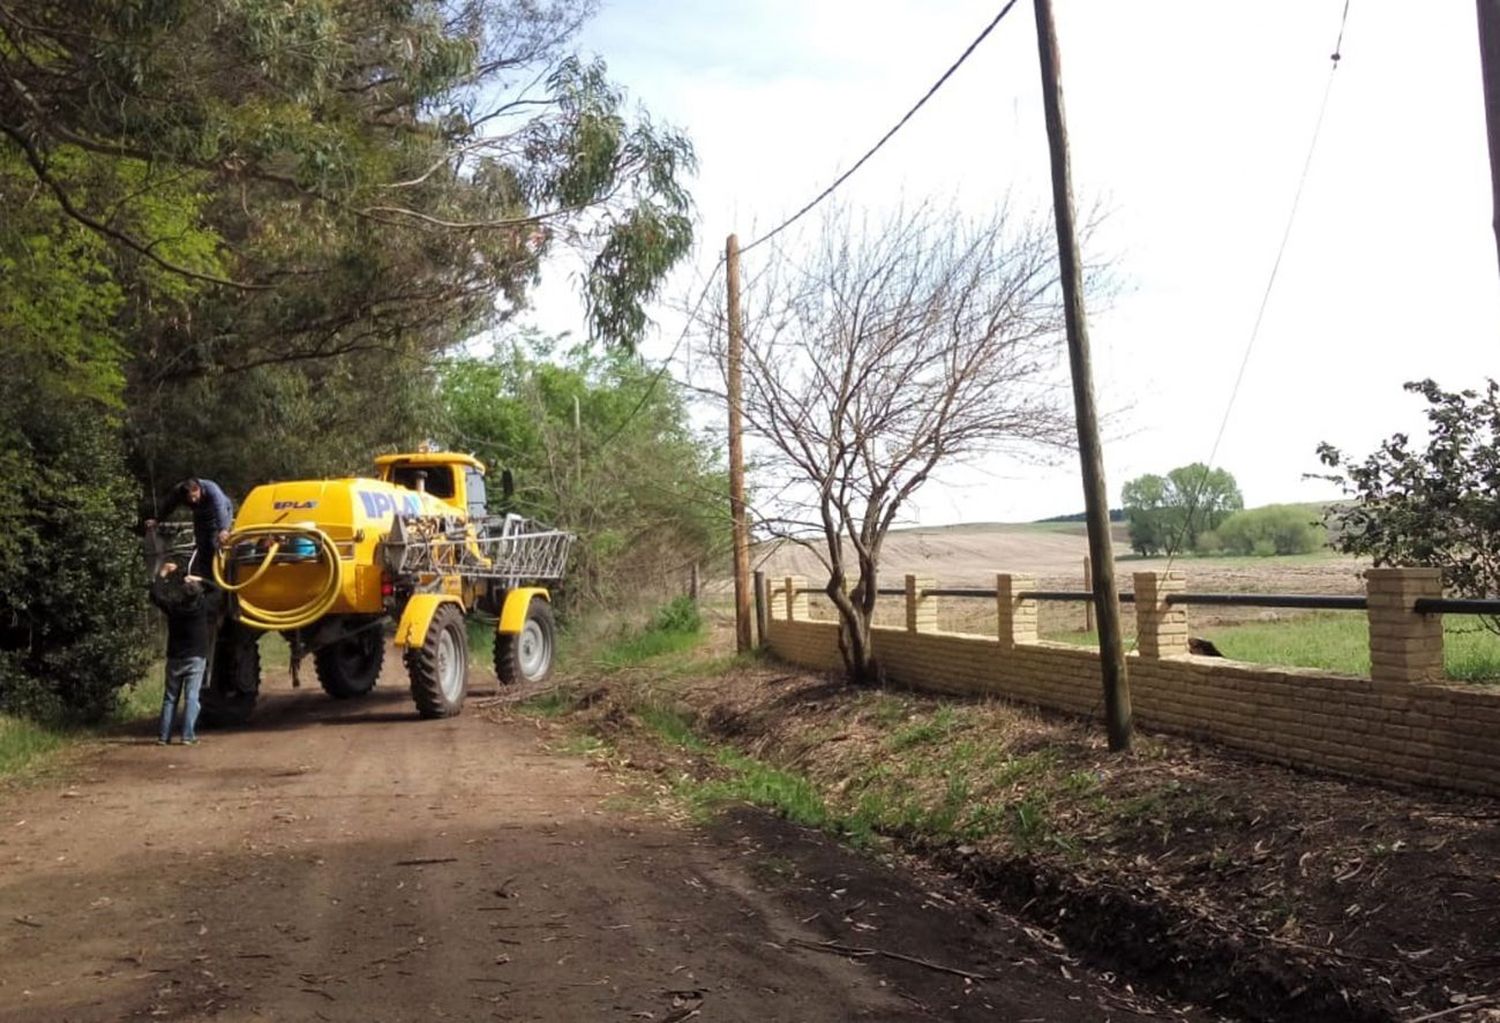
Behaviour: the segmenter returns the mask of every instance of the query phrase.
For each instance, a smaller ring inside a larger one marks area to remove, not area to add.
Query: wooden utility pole
[[[1075,228],[1070,163],[1060,72],[1060,61],[1050,0],[1034,0],[1046,125],[1049,142],[1060,270],[1083,480],[1092,573],[1092,588],[1097,621],[1109,749],[1119,751],[1130,748],[1132,737],[1132,710],[1121,634],[1119,601],[1115,583],[1108,503],[1094,400],[1080,257]]]
[[[737,651],[744,654],[753,648],[749,576],[749,542],[743,460],[741,387],[741,353],[743,340],[740,301],[740,269],[737,236],[731,233],[726,242],[727,314],[728,336],[727,374],[729,478],[733,544],[733,565]]]
[[[1092,592],[1092,575],[1090,557],[1084,557],[1083,564],[1084,590]],[[1092,632],[1094,628],[1094,611],[1092,603],[1087,603],[1085,607],[1085,632]]]
[[[1492,182],[1493,212],[1492,222],[1497,244],[1497,256],[1500,256],[1500,0],[1477,0],[1478,25],[1482,76]]]

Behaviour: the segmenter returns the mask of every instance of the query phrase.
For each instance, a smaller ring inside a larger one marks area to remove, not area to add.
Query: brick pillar
[[[1017,599],[1017,594],[1035,590],[1035,579],[1030,575],[1001,574],[996,575],[998,626],[998,637],[1002,647],[1038,643],[1037,605],[1035,601]]]
[[[936,587],[935,579],[908,574],[905,578],[905,587],[906,627],[908,632],[937,632],[937,598],[923,595],[924,590]]]
[[[1186,586],[1184,576],[1179,572],[1142,572],[1133,574],[1137,628],[1137,652],[1143,658],[1158,658],[1180,656],[1188,653],[1188,628],[1186,607],[1169,605],[1166,601],[1168,594],[1185,592]]]
[[[1371,663],[1371,678],[1378,681],[1415,682],[1444,679],[1442,615],[1437,614],[1418,614],[1412,609],[1416,598],[1443,596],[1440,570],[1433,568],[1380,568],[1366,570]]]
[[[784,580],[785,609],[787,620],[807,620],[809,617],[807,593],[799,591],[805,588],[807,584],[806,577],[798,576],[786,576]]]

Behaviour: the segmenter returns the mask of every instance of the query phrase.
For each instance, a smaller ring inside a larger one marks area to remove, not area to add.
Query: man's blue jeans
[[[207,660],[203,657],[184,657],[167,659],[165,686],[160,726],[160,739],[165,742],[170,740],[177,705],[180,699],[185,699],[182,733],[184,743],[196,740],[196,725],[200,710],[200,692]]]

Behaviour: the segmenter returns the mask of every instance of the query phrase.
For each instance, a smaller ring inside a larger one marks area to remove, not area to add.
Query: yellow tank
[[[258,638],[264,631],[282,632],[292,647],[294,685],[301,656],[312,653],[322,687],[336,699],[367,695],[378,679],[386,645],[385,626],[395,622],[394,643],[403,650],[414,700],[422,717],[446,717],[460,712],[467,687],[467,613],[481,609],[496,618],[495,668],[501,682],[540,681],[551,672],[554,635],[549,592],[534,581],[560,576],[571,536],[530,526],[517,516],[490,517],[486,510],[484,465],[468,454],[426,451],[377,457],[375,477],[277,482],[255,487],[240,506],[230,536],[214,565],[215,582],[233,596],[205,700],[205,713],[235,722],[247,718],[259,687]]]
[[[262,562],[276,528],[318,529],[332,539],[339,552],[342,578],[337,597],[323,614],[381,614],[385,612],[378,546],[385,540],[397,511],[406,516],[468,516],[448,501],[378,479],[348,478],[329,480],[284,482],[262,485],[251,492],[235,516],[234,533],[251,537],[232,550],[226,581],[232,585],[247,579]],[[275,567],[237,592],[242,603],[277,612],[292,613],[324,585],[328,572],[326,564],[310,555],[316,552],[314,536],[289,533]],[[256,539],[251,535],[254,526],[274,530]],[[294,551],[285,545],[299,539]]]

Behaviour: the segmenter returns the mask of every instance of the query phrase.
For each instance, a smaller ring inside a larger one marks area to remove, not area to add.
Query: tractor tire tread
[[[467,661],[467,640],[462,613],[455,604],[445,603],[436,610],[422,645],[408,648],[404,659],[409,675],[411,695],[421,718],[434,719],[457,716],[462,712],[463,693],[455,704],[449,702],[442,693],[437,640],[445,629],[455,626],[459,640],[459,654]]]
[[[555,657],[550,655],[544,668],[535,678],[528,678],[523,672],[520,659],[522,634],[497,633],[495,637],[494,654],[494,669],[499,685],[507,686],[523,683],[542,683],[551,675]],[[533,597],[529,603],[526,616],[528,621],[535,619],[544,632],[550,651],[555,651],[556,630],[554,613],[548,601]]]

